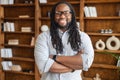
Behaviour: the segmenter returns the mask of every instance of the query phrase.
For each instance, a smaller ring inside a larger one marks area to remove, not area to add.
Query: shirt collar
[[[63,37],[61,36],[69,31],[70,30],[66,30],[64,33],[61,29],[58,29],[59,35],[61,37]]]

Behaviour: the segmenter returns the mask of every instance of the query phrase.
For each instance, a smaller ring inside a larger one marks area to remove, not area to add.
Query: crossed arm
[[[57,56],[56,59],[57,62],[54,62],[51,68],[50,69],[51,72],[61,73],[70,72],[74,70],[77,70],[82,69],[82,63],[83,65],[82,60],[81,53],[82,55],[83,51],[79,51],[76,55],[72,56]],[[53,55],[48,56],[51,58],[53,58]],[[59,63],[58,64],[58,62],[59,62]]]

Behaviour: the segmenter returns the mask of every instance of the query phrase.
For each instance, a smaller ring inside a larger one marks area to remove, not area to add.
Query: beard
[[[67,22],[67,24],[63,26],[56,22],[55,22],[58,28],[60,29],[67,30],[68,29],[71,22]]]

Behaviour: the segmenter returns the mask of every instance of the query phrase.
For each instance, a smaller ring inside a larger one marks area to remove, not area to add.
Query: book
[[[39,0],[40,3],[47,3],[47,0]]]
[[[2,61],[1,63],[3,68],[3,70],[8,70],[7,62],[6,61]]]
[[[11,66],[13,65],[11,61],[3,61],[1,63],[4,71],[5,70],[11,70]]]
[[[3,31],[14,32],[15,31],[14,24],[13,22],[6,22],[4,23],[3,24]]]
[[[27,15],[19,15],[19,18],[29,18],[31,16]]]
[[[7,57],[10,57],[8,58],[13,57],[12,53],[12,49],[10,48],[5,49],[7,50]]]
[[[9,0],[8,3],[9,4],[14,4],[14,0]]]
[[[7,31],[10,32],[11,28],[10,23],[8,22],[4,23],[6,24]]]
[[[7,31],[7,24],[5,23],[3,23],[3,31]]]
[[[0,51],[1,55],[1,57],[5,57],[5,53],[4,49],[1,49],[1,53]]]
[[[15,32],[15,30],[14,23],[9,23],[10,25],[10,32]]]
[[[21,32],[31,32],[32,31],[31,27],[21,27]]]
[[[1,0],[1,4],[8,4],[8,0]]]
[[[92,6],[87,7],[89,6],[85,6],[84,8],[84,12],[86,17],[97,17],[97,12],[96,7]]]
[[[1,52],[1,57],[5,58],[9,58],[12,57],[12,49],[10,48],[2,48],[0,52]]]
[[[92,7],[92,11],[93,17],[97,17],[97,12],[96,7]]]
[[[90,17],[90,15],[89,10],[87,6],[84,7],[84,12],[86,17]]]
[[[88,9],[90,16],[90,17],[94,17],[93,16],[92,6],[89,6]]]
[[[19,40],[17,39],[10,39],[9,41],[8,39],[8,44],[11,45],[18,45],[19,44]]]

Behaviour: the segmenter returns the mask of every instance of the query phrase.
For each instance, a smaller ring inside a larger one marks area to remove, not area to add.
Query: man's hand
[[[53,57],[53,55],[51,55],[48,57],[52,59]]]

